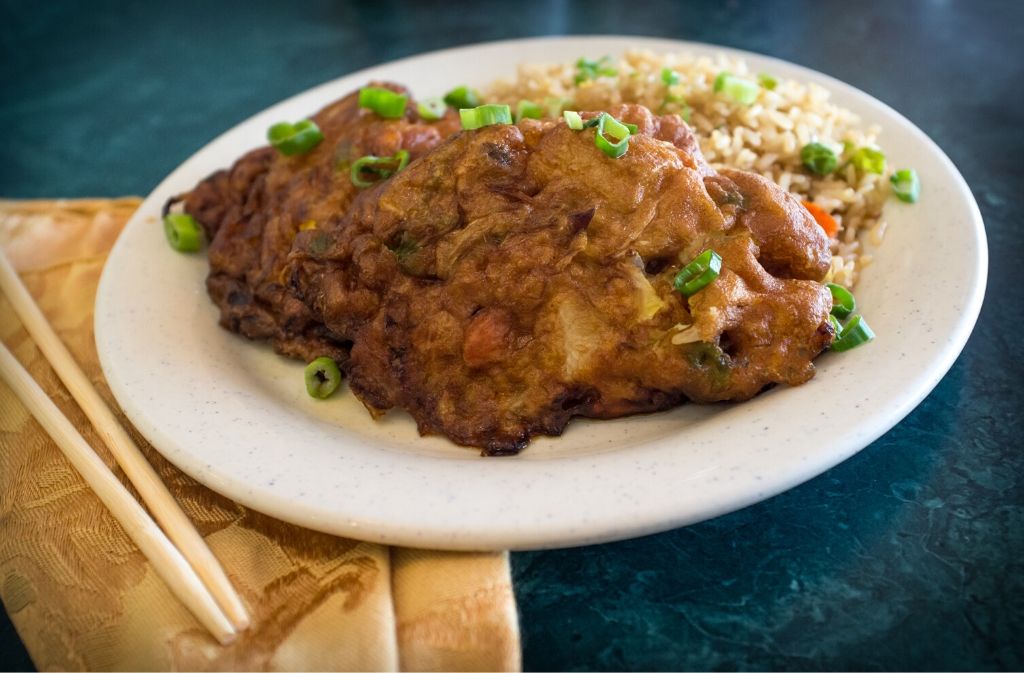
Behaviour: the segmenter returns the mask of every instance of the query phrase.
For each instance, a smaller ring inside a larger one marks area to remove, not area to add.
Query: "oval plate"
[[[190,476],[244,505],[295,524],[358,539],[420,547],[452,549],[516,549],[569,546],[632,537],[692,523],[749,505],[799,484],[856,453],[907,415],[945,375],[967,340],[980,309],[986,280],[987,250],[982,219],[968,187],[950,160],[925,134],[888,106],[828,76],[775,59],[708,45],[631,37],[575,37],[497,42],[430,53],[363,70],[299,94],[252,117],[207,145],[166,178],[135,213],[112,251],[100,282],[95,319],[97,346],[108,383],[129,418],[162,454]],[[165,242],[159,219],[162,203],[264,142],[265,128],[282,119],[299,119],[375,78],[407,83],[420,96],[439,95],[455,84],[479,85],[512,73],[524,54],[538,62],[574,60],[581,55],[617,55],[632,47],[745,57],[753,70],[820,84],[830,90],[836,103],[881,126],[884,148],[893,165],[917,167],[925,191],[914,207],[892,200],[887,207],[888,238],[862,276],[856,294],[879,338],[871,346],[819,358],[816,378],[801,387],[776,389],[742,405],[686,406],[666,412],[611,421],[575,420],[561,438],[539,438],[517,458],[487,458],[437,437],[420,438],[410,417],[397,410],[376,423],[347,390],[326,402],[311,399],[304,391],[302,365],[218,328],[218,313],[205,294],[206,256],[173,254]]]

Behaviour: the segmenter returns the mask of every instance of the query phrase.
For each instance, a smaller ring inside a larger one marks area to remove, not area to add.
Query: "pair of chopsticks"
[[[159,523],[154,522],[72,424],[4,345],[0,342],[0,376],[53,439],[68,459],[136,544],[171,590],[220,643],[227,645],[249,625],[249,615],[221,566],[155,471],[96,391],[39,309],[4,254],[0,250],[0,287],[31,336],[98,433]]]

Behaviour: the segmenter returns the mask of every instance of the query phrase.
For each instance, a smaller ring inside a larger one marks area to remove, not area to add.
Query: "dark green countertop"
[[[637,540],[577,549],[513,554],[527,669],[1024,669],[1024,486],[1022,359],[1017,332],[1024,323],[1024,222],[1011,209],[1023,191],[1024,2],[778,2],[523,2],[475,4],[472,9],[449,2],[157,3],[0,3],[0,198],[147,194],[169,171],[219,133],[287,95],[374,63],[453,45],[530,35],[624,33],[703,41],[774,55],[828,73],[881,99],[915,122],[948,153],[971,185],[985,218],[991,254],[989,289],[978,327],[951,372],[911,416],[858,455],[816,479],[773,499],[709,522]],[[0,618],[0,669],[32,666],[5,619]]]

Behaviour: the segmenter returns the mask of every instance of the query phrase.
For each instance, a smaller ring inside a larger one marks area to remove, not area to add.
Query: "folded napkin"
[[[170,593],[147,561],[9,389],[0,382],[0,599],[39,669],[346,670],[519,670],[520,660],[517,620],[507,553],[453,553],[396,548],[345,539],[293,526],[247,509],[201,486],[168,463],[121,417],[144,452],[220,560],[253,617],[253,624],[231,647],[221,647]],[[140,201],[134,197],[114,200],[0,201],[0,242],[50,322],[106,400],[117,408],[101,374],[93,338],[93,307],[99,274],[113,241]],[[5,300],[0,299],[0,337],[110,465],[114,463]]]

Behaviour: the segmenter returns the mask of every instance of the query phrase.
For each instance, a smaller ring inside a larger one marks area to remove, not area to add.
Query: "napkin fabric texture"
[[[203,487],[168,463],[118,414],[223,565],[253,617],[253,625],[230,647],[221,647],[176,600],[132,542],[9,389],[0,382],[0,597],[37,668],[96,670],[517,670],[521,667],[518,628],[507,553],[453,553],[397,548],[345,539],[293,526],[245,508]],[[93,303],[102,266],[118,233],[140,203],[136,198],[63,201],[0,201],[0,242],[48,319],[107,402],[118,409],[99,368],[93,336]],[[21,325],[5,298],[0,300],[0,337],[115,472],[125,480],[88,422]]]

